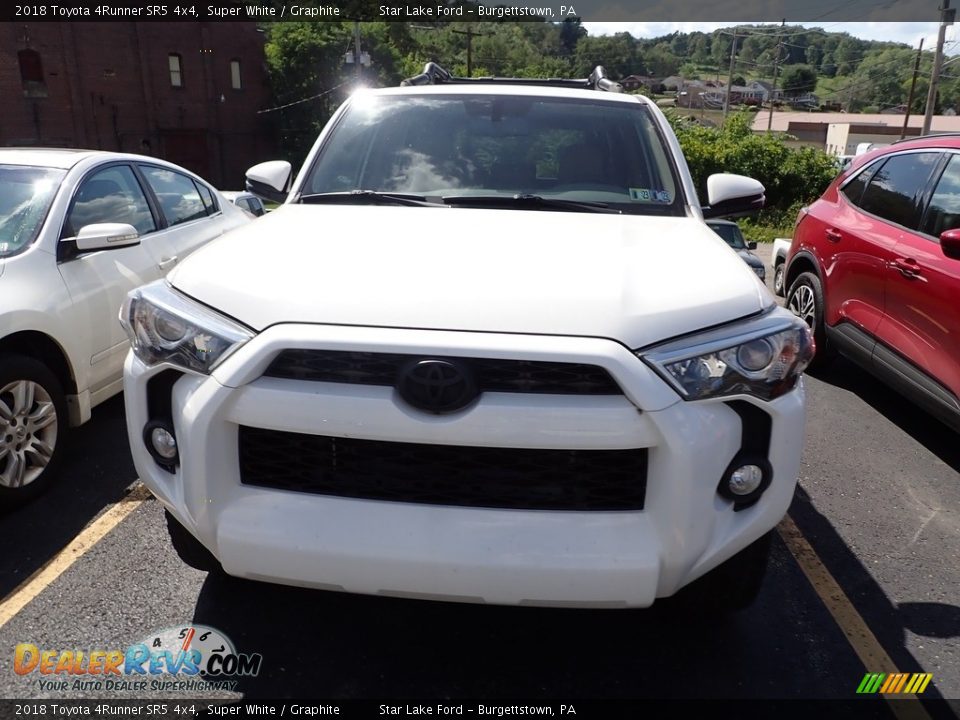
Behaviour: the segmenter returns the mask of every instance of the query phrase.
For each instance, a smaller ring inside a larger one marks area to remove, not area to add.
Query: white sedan
[[[251,217],[221,197],[215,189],[189,171],[156,158],[107,152],[54,149],[0,149],[0,507],[18,504],[39,494],[54,476],[63,447],[63,430],[89,420],[93,407],[122,390],[122,369],[128,343],[117,313],[128,290],[161,277],[193,250]]]

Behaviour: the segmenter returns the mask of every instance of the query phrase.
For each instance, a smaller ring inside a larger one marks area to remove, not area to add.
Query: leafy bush
[[[776,228],[792,227],[799,206],[817,198],[836,175],[834,160],[820,150],[808,147],[793,148],[786,144],[787,135],[754,133],[751,129],[752,114],[743,112],[729,116],[723,128],[707,128],[671,112],[668,117],[678,137],[700,197],[706,200],[706,181],[710,174],[727,172],[745,175],[757,179],[766,188],[766,207],[753,223]]]

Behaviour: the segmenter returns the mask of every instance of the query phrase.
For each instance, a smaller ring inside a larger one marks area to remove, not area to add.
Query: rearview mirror
[[[96,223],[82,227],[75,238],[76,246],[78,251],[85,252],[135,245],[139,243],[139,234],[134,226],[124,223]]]
[[[249,168],[246,173],[246,190],[264,199],[280,203],[286,201],[292,173],[292,165],[286,161],[268,161]]]
[[[755,241],[749,241],[747,244],[747,248],[750,250],[756,250],[758,245],[759,244]]]
[[[759,182],[749,177],[733,174],[723,173],[710,175],[707,182],[708,205],[701,208],[704,218],[735,217],[754,213],[763,208],[765,201],[765,187]]]
[[[944,231],[940,236],[941,249],[944,255],[949,258],[960,260],[960,228]]]

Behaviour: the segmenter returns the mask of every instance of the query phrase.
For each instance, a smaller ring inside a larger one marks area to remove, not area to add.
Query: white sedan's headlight
[[[129,293],[120,313],[120,320],[130,339],[133,351],[139,359],[148,365],[169,363],[185,370],[208,374],[222,361],[254,335],[250,330],[177,292],[163,279],[136,289]]]
[[[744,394],[767,400],[773,399],[790,391],[813,357],[815,349],[813,337],[806,324],[782,308],[777,308],[759,317],[688,336],[654,347],[637,351],[637,355],[649,364],[688,401],[715,397]]]

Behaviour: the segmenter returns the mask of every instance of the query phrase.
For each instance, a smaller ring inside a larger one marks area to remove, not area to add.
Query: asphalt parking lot
[[[960,446],[956,435],[841,359],[828,370],[806,379],[809,414],[800,482],[788,519],[780,528],[764,592],[752,608],[723,622],[711,620],[709,614],[664,603],[646,611],[577,611],[459,605],[344,595],[260,584],[197,572],[182,565],[170,549],[159,504],[141,493],[127,446],[121,397],[95,409],[93,420],[70,437],[62,481],[45,498],[0,519],[0,657],[0,697],[14,698],[139,697],[133,692],[56,691],[40,686],[36,674],[21,676],[12,671],[13,648],[20,642],[52,649],[120,649],[161,629],[195,623],[219,628],[243,651],[263,654],[262,671],[229,689],[205,691],[204,697],[447,698],[853,698],[865,672],[932,673],[924,698],[960,698]],[[943,706],[928,709],[933,717],[943,717]]]

